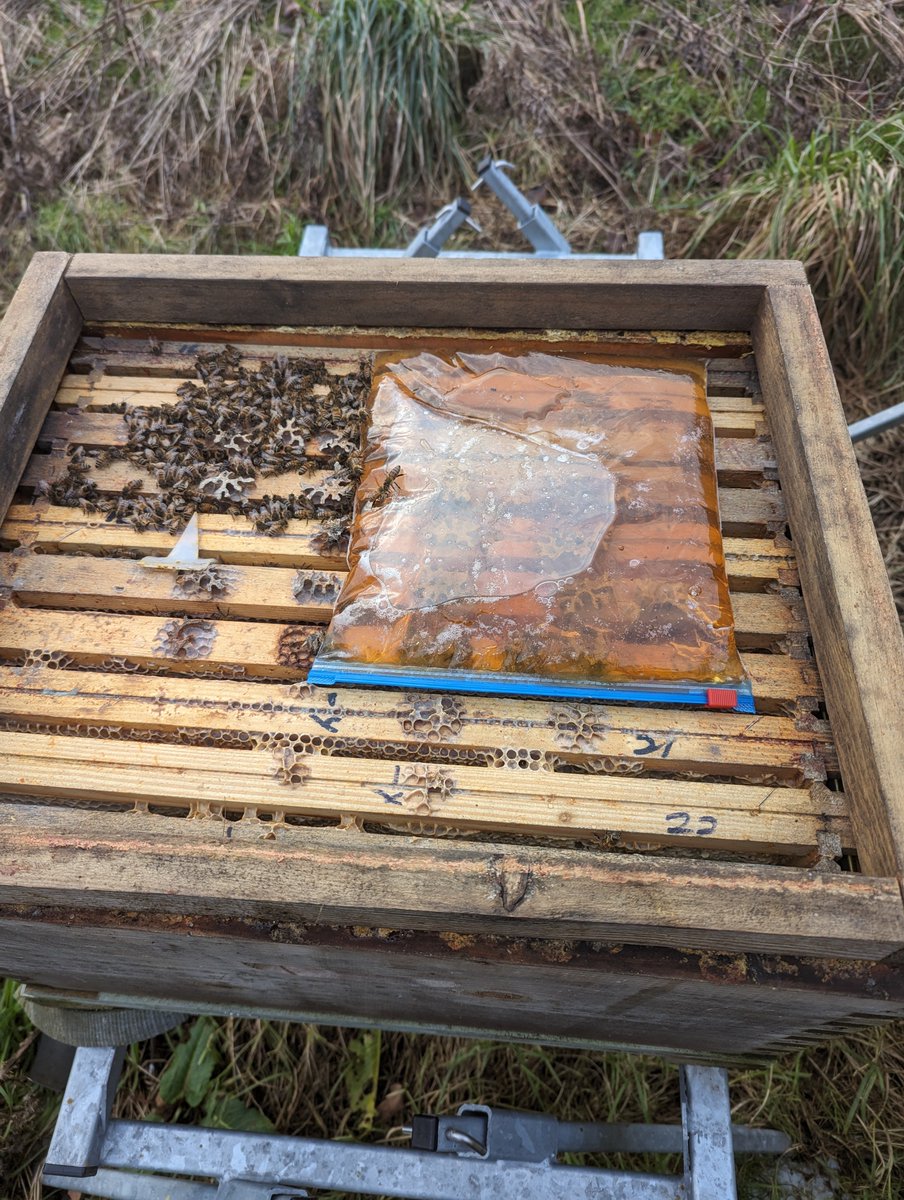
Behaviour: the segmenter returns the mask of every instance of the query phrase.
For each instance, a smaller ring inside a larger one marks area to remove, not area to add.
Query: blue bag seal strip
[[[314,660],[306,681],[314,686],[362,686],[418,689],[429,691],[535,698],[561,698],[686,705],[755,714],[754,698],[749,683],[725,684],[704,684],[660,683],[621,685],[583,681],[572,683],[549,679],[541,680],[527,676],[461,671],[453,676],[445,672],[419,671],[412,669],[373,669],[330,662]],[[735,705],[710,704],[710,692],[735,692]]]

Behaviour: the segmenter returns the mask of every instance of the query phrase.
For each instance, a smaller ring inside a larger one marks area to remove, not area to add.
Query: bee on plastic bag
[[[381,507],[386,502],[393,490],[399,490],[397,481],[402,474],[402,470],[401,466],[395,466],[386,475],[383,481],[371,497],[369,503],[371,508]]]

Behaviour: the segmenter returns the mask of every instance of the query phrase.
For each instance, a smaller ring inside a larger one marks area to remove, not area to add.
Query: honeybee
[[[397,481],[402,476],[402,467],[397,465],[390,470],[386,475],[383,481],[370,498],[369,503],[371,508],[381,507],[387,500],[393,490],[399,490]]]
[[[312,658],[318,654],[322,646],[325,639],[325,633],[318,630],[311,633],[306,637],[304,645],[305,650],[309,652]]]

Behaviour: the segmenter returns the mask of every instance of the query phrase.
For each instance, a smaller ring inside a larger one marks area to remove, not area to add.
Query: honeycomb
[[[334,602],[339,590],[337,577],[329,572],[321,571],[309,571],[299,570],[293,580],[292,591],[294,598],[300,603],[317,603],[330,604]]]
[[[555,744],[563,750],[591,754],[596,752],[599,740],[606,730],[600,709],[590,705],[568,705],[555,708],[552,719],[555,729]]]
[[[225,566],[212,565],[198,570],[177,571],[172,590],[173,598],[190,600],[195,599],[209,600],[222,598],[226,596],[235,583],[237,575],[235,570]]]
[[[458,736],[461,732],[464,709],[460,701],[452,696],[420,695],[413,698],[410,709],[401,715],[402,728],[407,735],[429,743],[445,742]]]
[[[401,768],[399,779],[399,785],[404,791],[402,802],[405,808],[418,816],[427,817],[434,815],[445,804],[452,794],[454,786],[454,778],[449,772],[440,768],[417,764]]]
[[[176,661],[201,659],[210,656],[216,637],[216,628],[210,621],[190,618],[167,620],[159,631],[154,643],[155,650],[162,656]]]

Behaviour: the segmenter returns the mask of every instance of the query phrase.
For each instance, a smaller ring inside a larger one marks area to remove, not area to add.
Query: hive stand
[[[275,1200],[307,1195],[305,1187],[424,1200],[496,1200],[513,1196],[530,1200],[728,1200],[736,1197],[734,1153],[781,1154],[790,1142],[783,1134],[732,1126],[726,1071],[717,1068],[684,1066],[680,1076],[682,1125],[605,1125],[559,1122],[548,1116],[464,1104],[452,1117],[418,1116],[410,1129],[412,1148],[406,1149],[110,1119],[110,1110],[124,1054],[114,1047],[80,1047],[76,1052],[44,1169],[44,1184],[110,1200]],[[683,1153],[684,1169],[682,1178],[558,1163],[560,1154],[620,1153]],[[185,1177],[211,1178],[211,1183],[189,1182]]]

